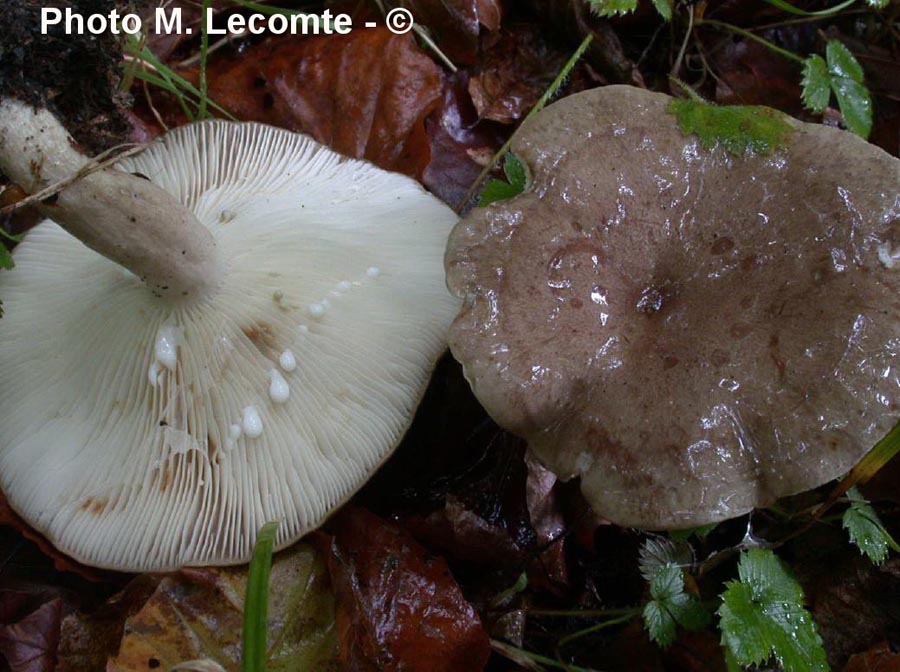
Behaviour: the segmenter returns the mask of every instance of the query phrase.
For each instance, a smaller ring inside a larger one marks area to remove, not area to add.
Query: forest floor
[[[688,534],[652,534],[611,524],[591,513],[576,483],[562,483],[528,456],[524,443],[497,427],[474,398],[456,363],[447,355],[438,366],[413,426],[394,456],[350,504],[301,544],[276,555],[270,610],[270,669],[432,671],[543,669],[701,672],[727,669],[717,609],[751,539],[768,540],[805,593],[800,601],[814,622],[829,667],[850,672],[900,670],[900,556],[876,564],[852,544],[841,522],[846,500],[816,522],[808,515],[830,492],[830,486],[781,501],[778,506]],[[208,114],[254,120],[309,134],[338,151],[410,175],[453,208],[471,208],[471,187],[589,34],[594,37],[554,98],[609,84],[628,84],[683,96],[682,83],[707,100],[724,105],[766,105],[807,121],[841,124],[839,104],[816,114],[803,106],[801,59],[824,52],[829,40],[842,41],[862,67],[872,99],[871,141],[897,157],[900,147],[900,4],[854,3],[796,2],[792,13],[779,2],[638,0],[636,11],[598,17],[584,0],[410,0],[406,3],[428,35],[394,35],[384,27],[316,37],[269,36],[214,38],[203,52],[200,36],[151,35],[141,44],[40,38],[29,26],[36,2],[18,0],[5,9],[0,37],[0,87],[54,106],[82,146],[97,152],[124,142],[145,142],[173,127]],[[242,569],[195,569],[168,575],[127,575],[89,569],[63,558],[9,510],[0,507],[0,669],[25,672],[170,669],[187,661],[203,661],[179,669],[240,670]],[[679,625],[674,642],[652,641],[645,618],[646,605],[667,600],[653,580],[662,563],[680,567],[672,593],[706,610],[707,618]],[[900,466],[894,460],[861,487],[888,534],[900,535]],[[810,648],[774,652],[788,670],[824,669]],[[354,15],[355,24],[382,17],[377,1],[353,0],[328,6]],[[248,10],[241,1],[212,0],[217,21]],[[187,25],[199,25],[200,3],[172,0],[166,6],[183,8]],[[28,228],[35,217],[19,210],[3,224],[14,234]],[[265,4],[316,12],[323,4],[286,1]],[[146,75],[162,70],[177,76],[165,87]],[[82,10],[109,9],[106,0],[83,1]],[[209,98],[201,103],[192,92],[203,85]],[[4,191],[0,207],[16,200],[11,189]]]

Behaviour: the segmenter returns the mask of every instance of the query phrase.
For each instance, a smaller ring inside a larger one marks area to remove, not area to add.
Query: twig
[[[129,156],[139,153],[145,149],[146,144],[123,144],[109,149],[96,156],[92,162],[85,166],[72,176],[43,189],[17,202],[0,209],[0,217],[5,217],[22,208],[39,203],[60,192],[77,181],[89,175],[112,166],[120,160]],[[110,154],[124,147],[129,147],[111,158]]]
[[[786,50],[759,36],[749,31],[734,25],[716,20],[710,19],[702,19],[696,23],[698,26],[707,25],[740,35],[744,37],[760,44],[784,57],[799,63],[804,63],[804,59],[790,51]]]
[[[671,71],[671,75],[678,76],[682,66],[684,56],[686,52],[689,41],[693,31],[695,14],[694,5],[690,5],[688,13],[688,26],[685,32],[684,38],[682,42],[681,47]]]

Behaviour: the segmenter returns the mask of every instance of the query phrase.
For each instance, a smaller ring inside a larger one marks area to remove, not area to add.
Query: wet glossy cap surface
[[[666,96],[627,87],[604,87],[566,98],[546,109],[524,128],[513,150],[533,172],[531,190],[513,199],[475,210],[453,230],[446,259],[449,286],[467,302],[451,330],[451,345],[479,399],[501,425],[528,439],[534,452],[563,478],[581,476],[583,490],[598,513],[618,523],[649,528],[686,527],[732,517],[786,495],[815,487],[848,471],[897,420],[900,392],[900,266],[889,269],[900,217],[900,162],[849,133],[797,121],[788,146],[767,156],[735,157],[718,148],[709,152],[679,130]]]

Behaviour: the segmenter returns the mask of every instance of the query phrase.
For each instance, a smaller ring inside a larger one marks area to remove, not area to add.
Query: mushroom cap
[[[145,176],[183,202],[214,235],[225,270],[222,285],[206,296],[180,305],[154,297],[135,276],[81,244],[51,221],[40,223],[15,250],[16,268],[0,276],[5,315],[0,321],[0,485],[16,511],[66,553],[83,563],[120,570],[164,570],[184,565],[231,564],[249,560],[257,530],[267,521],[281,520],[276,544],[283,547],[313,528],[360,487],[392,451],[406,431],[437,359],[446,346],[446,331],[459,305],[445,287],[442,257],[455,214],[410,179],[337,154],[306,137],[259,124],[212,121],[179,128],[120,166]]]
[[[523,195],[475,210],[453,229],[445,259],[451,291],[467,301],[450,330],[450,345],[479,400],[502,426],[527,439],[536,455],[562,478],[580,476],[582,491],[598,513],[617,523],[651,529],[689,527],[733,517],[781,497],[823,484],[849,470],[897,420],[900,395],[900,268],[891,270],[887,251],[900,241],[900,161],[845,131],[793,121],[788,146],[769,155],[732,156],[719,146],[709,151],[681,132],[669,109],[670,97],[629,87],[609,86],[564,98],[524,125],[511,150],[530,168],[533,183]]]

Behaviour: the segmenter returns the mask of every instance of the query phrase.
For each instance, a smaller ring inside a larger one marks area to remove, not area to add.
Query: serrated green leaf
[[[879,565],[887,559],[889,549],[900,550],[897,543],[883,526],[875,511],[856,488],[851,488],[846,494],[850,501],[850,505],[843,515],[843,528],[848,531],[851,542],[857,546],[863,554],[869,558],[874,564]]]
[[[710,149],[720,144],[733,155],[741,156],[749,151],[764,155],[786,145],[793,131],[786,115],[770,108],[759,106],[720,106],[692,100],[676,99],[670,103],[669,112],[675,115],[683,133],[696,135],[705,148]]]
[[[774,656],[786,672],[824,672],[829,669],[821,639],[809,613],[803,606],[803,590],[771,550],[751,549],[741,556],[739,564],[739,581],[728,582],[718,611],[723,644],[736,662],[742,665],[761,665]]]
[[[656,601],[650,601],[645,607],[643,613],[644,623],[650,637],[655,642],[661,647],[665,648],[674,642],[676,637],[677,627],[675,620],[669,612],[661,605]]]
[[[817,55],[811,55],[805,59],[803,66],[802,91],[801,95],[804,106],[809,110],[815,113],[820,114],[825,111],[831,96],[831,80],[827,64],[823,58]]]
[[[652,0],[653,4],[657,11],[665,21],[671,21],[673,13],[671,0]]]
[[[508,182],[494,179],[489,181],[479,196],[478,206],[483,207],[498,200],[505,200],[517,196],[527,188],[527,172],[523,163],[513,153],[508,153],[504,159],[503,170]]]
[[[609,17],[636,11],[637,0],[588,0],[590,6],[592,10],[597,16],[604,17]]]
[[[872,103],[871,96],[864,83],[864,72],[862,67],[850,51],[838,40],[830,40],[826,47],[826,57],[831,83],[831,87],[834,92],[847,129],[864,138],[868,138],[872,127]]]
[[[650,581],[650,590],[651,598],[644,610],[644,621],[650,637],[662,647],[666,647],[674,641],[676,633],[676,624],[690,630],[702,629],[709,623],[709,614],[695,597],[684,592],[684,581],[683,570],[679,567],[671,564],[660,567]]]
[[[683,593],[684,587],[683,571],[680,567],[673,565],[668,565],[657,570],[650,582],[650,594],[653,599],[659,601],[665,601],[673,599],[677,595]]]
[[[675,541],[661,537],[651,537],[646,538],[639,551],[639,567],[641,574],[648,583],[652,583],[658,572],[670,565],[681,567],[689,567],[693,561],[692,551],[689,545],[682,541]]]

